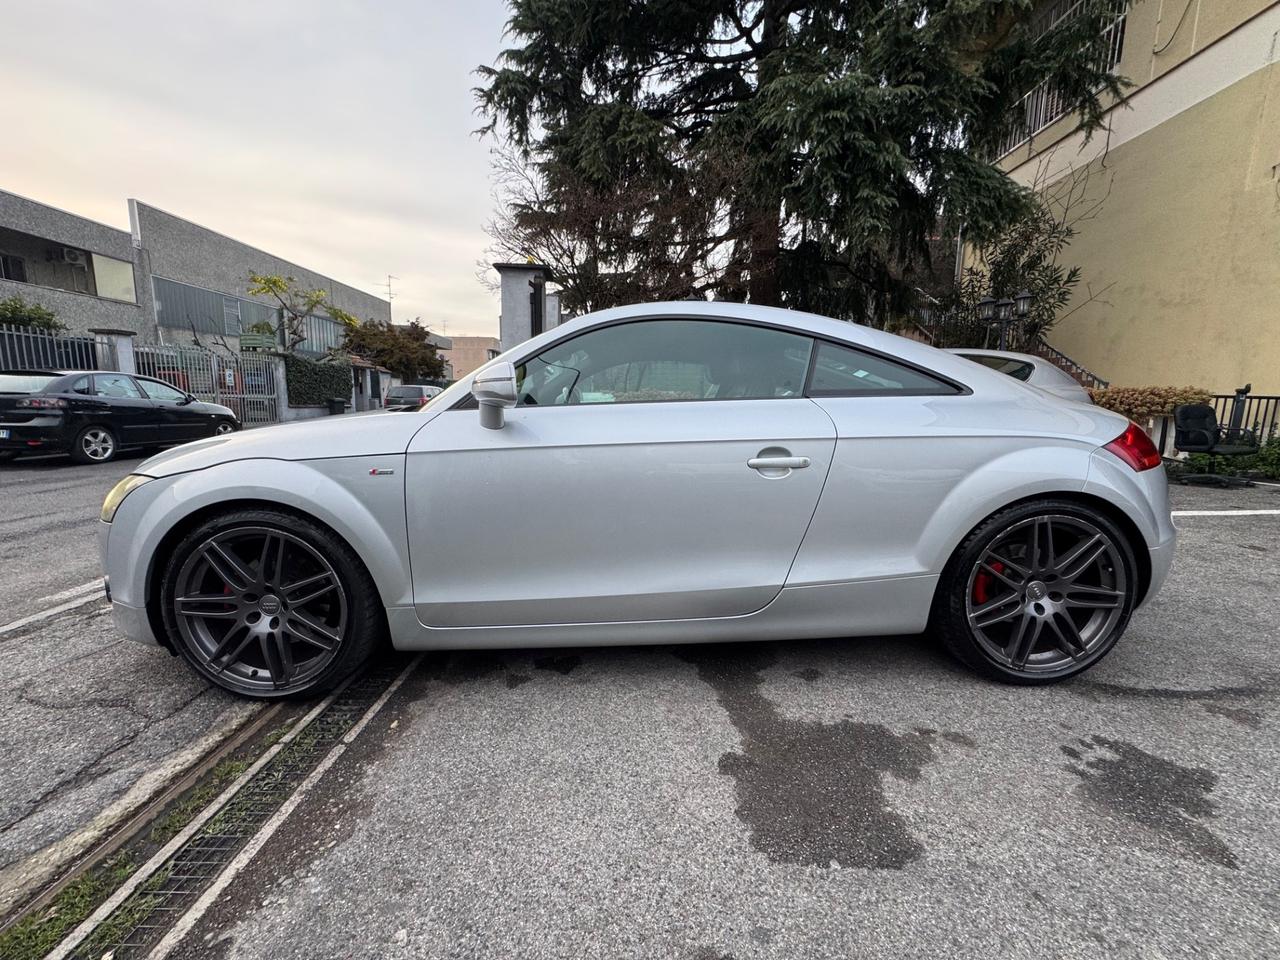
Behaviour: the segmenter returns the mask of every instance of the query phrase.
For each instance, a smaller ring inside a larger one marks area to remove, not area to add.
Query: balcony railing
[[[1070,101],[1048,82],[1043,82],[1026,94],[1019,103],[1011,127],[996,149],[996,159],[1003,157],[1070,112]],[[1123,52],[1128,3],[1117,2],[1117,14],[1102,31],[1105,47],[1099,68],[1110,72],[1120,63]],[[1079,15],[1083,0],[1060,0],[1046,9],[1039,22],[1043,25],[1037,32],[1047,32]]]

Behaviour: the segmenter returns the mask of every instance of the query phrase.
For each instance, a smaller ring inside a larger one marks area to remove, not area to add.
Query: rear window
[[[1034,369],[1033,365],[1025,361],[1000,356],[960,354],[964,358],[983,365],[1021,381],[1027,381]]]
[[[388,394],[388,399],[395,400],[421,400],[424,396],[424,388],[420,387],[409,387],[401,386],[391,388]]]
[[[40,374],[0,374],[0,393],[32,393],[41,391],[59,377],[54,375]]]

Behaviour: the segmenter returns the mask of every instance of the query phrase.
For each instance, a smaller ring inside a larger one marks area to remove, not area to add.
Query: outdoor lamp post
[[[989,324],[994,318],[996,301],[991,296],[985,296],[977,302],[977,311],[979,320],[985,324]]]
[[[1025,319],[1029,312],[1033,298],[1033,294],[1028,289],[1024,288],[1014,297],[1016,314],[1019,319]]]
[[[1004,298],[996,302],[996,318],[1000,328],[999,339],[999,350],[1006,350],[1008,328],[1014,318],[1014,309],[1015,303],[1013,299]]]

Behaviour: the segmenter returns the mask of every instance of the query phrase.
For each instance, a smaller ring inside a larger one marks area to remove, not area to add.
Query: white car
[[[1007,351],[967,348],[952,348],[951,352],[1000,372],[1063,399],[1084,403],[1093,403],[1086,389],[1067,373],[1047,359],[1033,355]]]
[[[1135,608],[1158,589],[1171,563],[1174,534],[1159,455],[1139,428],[1109,411],[1068,403],[958,356],[876,330],[797,312],[732,304],[680,302],[614,309],[576,319],[516,347],[453,385],[416,413],[316,419],[191,443],[146,461],[110,493],[102,510],[101,545],[115,621],[126,635],[176,651],[206,679],[248,697],[312,696],[352,675],[383,638],[404,650],[839,637],[936,632],[958,658],[989,676],[1020,684],[1061,680],[1094,664],[1114,646]]]

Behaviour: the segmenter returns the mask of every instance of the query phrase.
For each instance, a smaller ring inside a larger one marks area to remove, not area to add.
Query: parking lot
[[[948,660],[928,638],[430,655],[391,663],[408,674],[325,772],[299,785],[294,807],[165,949],[183,957],[782,957],[1273,957],[1280,932],[1280,812],[1275,649],[1280,618],[1280,515],[1217,512],[1280,510],[1280,486],[1234,491],[1175,487],[1175,507],[1181,535],[1172,576],[1159,597],[1137,614],[1120,646],[1086,677],[1050,688],[1013,688],[985,682]],[[261,709],[204,688],[168,654],[118,640],[98,599],[0,633],[0,726],[15,734],[0,749],[0,892],[37,881],[39,863],[88,844]],[[93,576],[92,525],[101,493],[129,464],[103,470],[48,464],[3,467],[4,489],[49,497],[33,506],[10,495],[0,507],[0,542],[4,543],[3,622],[40,615],[41,601]],[[63,540],[26,525],[32,513],[56,513]],[[75,556],[75,577],[39,579],[67,551]],[[13,564],[17,541],[40,562]]]

